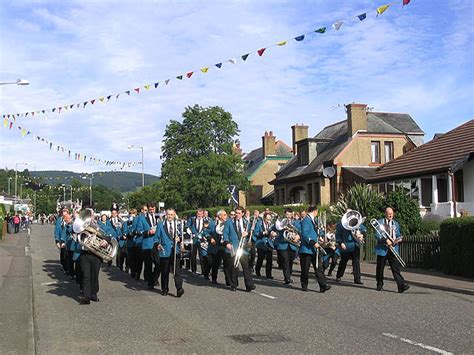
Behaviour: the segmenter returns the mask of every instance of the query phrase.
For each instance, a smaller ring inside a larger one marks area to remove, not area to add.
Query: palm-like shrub
[[[341,195],[338,201],[332,211],[332,216],[335,217],[339,220],[348,209],[357,210],[368,221],[373,218],[381,218],[383,215],[384,196],[380,193],[376,191],[368,185],[356,184],[349,189],[346,193]]]

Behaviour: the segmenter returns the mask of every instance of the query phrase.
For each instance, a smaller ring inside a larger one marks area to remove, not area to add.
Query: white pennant
[[[338,31],[341,27],[343,25],[343,21],[339,21],[337,22],[332,25],[335,30]]]

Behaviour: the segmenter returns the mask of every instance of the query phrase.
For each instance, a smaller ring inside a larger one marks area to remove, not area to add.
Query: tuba
[[[100,242],[105,239],[105,235],[95,222],[94,215],[94,211],[91,209],[85,209],[75,219],[73,223],[73,231],[76,235],[76,241],[90,252],[98,256],[104,260],[102,261],[109,262],[114,258],[118,249],[118,244],[114,237],[112,238],[106,247],[101,247]]]
[[[365,220],[359,212],[354,210],[349,210],[342,216],[341,223],[344,229],[351,231],[354,241],[358,244],[363,244],[364,242],[363,236],[359,236],[360,234],[359,229],[362,224]]]
[[[278,231],[282,231],[283,229],[283,239],[287,242],[299,248],[301,244],[301,240],[295,241],[296,237],[299,236],[298,230],[292,225],[290,220],[286,218],[284,218],[280,220],[278,219],[275,223],[275,227]]]

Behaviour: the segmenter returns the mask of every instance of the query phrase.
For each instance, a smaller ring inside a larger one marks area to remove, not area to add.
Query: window
[[[394,159],[394,149],[393,142],[389,141],[391,142],[385,142],[384,145],[385,159],[385,163],[386,163]]]
[[[376,163],[380,164],[381,163],[380,158],[380,142],[378,141],[372,141],[371,144],[371,163]]]

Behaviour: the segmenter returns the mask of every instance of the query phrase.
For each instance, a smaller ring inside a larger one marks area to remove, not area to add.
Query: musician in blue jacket
[[[127,256],[127,269],[130,269],[131,277],[136,279],[137,271],[136,248],[135,237],[136,239],[137,210],[133,208],[129,211],[128,221],[124,223],[123,228],[123,232],[126,238]]]
[[[296,257],[298,250],[298,243],[300,243],[301,228],[301,224],[299,220],[292,219],[294,215],[292,208],[285,208],[285,217],[289,222],[298,232],[298,234],[293,241],[293,243],[289,243],[283,236],[285,231],[284,229],[277,231],[277,236],[274,243],[277,250],[277,255],[281,265],[283,273],[284,279],[285,284],[289,284],[293,282],[291,278],[292,271],[293,267],[293,262]]]
[[[116,257],[116,265],[122,272],[123,270],[124,263],[127,256],[126,245],[126,236],[123,230],[123,223],[122,219],[118,215],[118,210],[114,208],[111,211],[111,215],[110,222],[111,226],[114,231],[114,236],[116,240],[117,238],[118,244],[118,249]]]
[[[319,237],[317,233],[317,226],[315,220],[319,211],[316,206],[308,206],[307,214],[304,218],[301,224],[301,244],[299,252],[300,256],[301,274],[301,285],[303,291],[308,291],[309,270],[312,263],[315,273],[315,275],[319,285],[321,294],[322,293],[329,290],[331,286],[327,284],[327,281],[322,269],[323,265],[321,255],[322,254],[316,250],[320,248],[319,241]]]
[[[204,226],[205,222],[204,217],[204,210],[200,207],[196,212],[196,216],[189,218],[187,225],[191,231],[192,238],[193,240],[191,253],[190,258],[190,264],[191,272],[196,273],[197,271],[197,256],[199,252],[199,254],[202,274],[204,274],[204,265],[202,255],[203,251],[200,250],[200,246],[203,232],[205,228]]]
[[[219,219],[219,214],[217,214],[217,221],[211,221],[209,226],[210,232],[207,238],[208,240],[208,257],[209,263],[211,267],[211,280],[212,284],[217,284],[218,272],[219,268],[224,257],[225,252],[225,248],[223,238],[223,228],[225,221],[222,220],[223,216],[226,212],[222,210],[222,212]],[[224,270],[225,277],[226,285],[230,286],[230,282],[225,267]]]
[[[401,265],[389,247],[392,246],[396,252],[400,255],[399,244],[402,240],[399,223],[394,218],[394,210],[389,206],[385,211],[385,218],[378,221],[378,222],[392,238],[393,242],[377,229],[375,234],[377,241],[375,248],[375,252],[377,256],[376,278],[377,284],[376,288],[378,291],[382,291],[384,278],[384,270],[387,260],[388,260],[394,278],[397,284],[399,293],[406,292],[409,288],[400,272]]]
[[[272,223],[273,217],[271,213],[264,213],[263,220],[259,221],[258,222],[254,231],[253,234],[256,235],[257,260],[255,270],[257,276],[261,277],[260,272],[264,259],[266,263],[265,267],[266,275],[266,279],[273,279],[272,273],[273,255],[273,251],[275,247],[274,243],[277,233],[273,221]]]
[[[230,287],[232,291],[236,291],[236,287],[238,286],[238,266],[234,267],[235,260],[240,241],[244,239],[244,247],[239,262],[242,267],[244,278],[245,287],[247,292],[253,291],[256,287],[254,283],[249,265],[248,251],[247,249],[251,247],[249,224],[243,217],[244,209],[240,206],[235,209],[235,218],[233,221],[230,219],[225,220],[223,238],[226,249],[225,248],[224,261],[224,267],[229,275]]]
[[[66,244],[61,243],[61,230],[64,223],[63,222],[63,217],[66,212],[68,212],[67,208],[64,208],[60,210],[56,219],[54,231],[53,235],[55,240],[55,243],[60,252],[60,262],[62,266],[64,274],[68,274],[67,255],[67,251]]]
[[[155,285],[155,282],[159,274],[159,265],[155,266],[155,273],[153,270],[154,261],[156,260],[156,255],[154,246],[158,243],[157,230],[157,220],[155,215],[154,204],[148,203],[146,207],[147,211],[141,214],[138,217],[136,229],[143,239],[141,244],[144,267],[144,278],[148,285],[148,289],[153,290]]]
[[[157,245],[156,247],[159,252],[160,259],[161,281],[162,295],[167,297],[169,290],[169,274],[172,270],[174,274],[174,281],[177,292],[176,296],[180,297],[184,294],[183,281],[181,274],[181,268],[180,253],[184,228],[184,227],[179,224],[185,221],[178,221],[176,217],[176,213],[174,209],[168,209],[166,212],[166,219],[158,224],[157,235]]]
[[[348,230],[344,228],[341,222],[338,222],[336,229],[336,242],[339,248],[341,258],[336,275],[336,281],[340,281],[344,274],[348,260],[351,258],[352,262],[354,281],[355,284],[364,285],[361,280],[360,261],[360,245],[363,241],[363,238],[367,231],[366,227],[362,223],[357,231]]]

